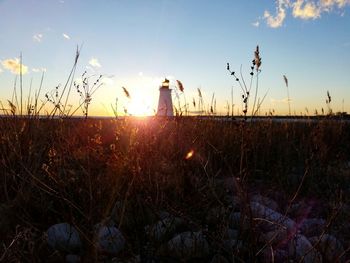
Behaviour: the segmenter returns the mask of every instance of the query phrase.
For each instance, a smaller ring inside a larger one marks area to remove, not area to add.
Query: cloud
[[[68,40],[70,40],[71,39],[69,35],[65,33],[62,34],[63,38],[64,38]]]
[[[40,33],[33,35],[32,39],[33,37],[33,41],[37,42],[41,42],[43,37],[44,36]]]
[[[257,27],[261,26],[260,25],[260,22],[258,21],[255,22],[254,23],[253,21],[252,26]]]
[[[310,2],[302,0],[298,0],[294,3],[293,4],[293,16],[297,18],[300,18],[306,20],[311,19],[315,19],[319,18],[322,11],[321,10],[320,6],[317,6],[314,2]]]
[[[91,58],[89,62],[89,66],[90,65],[95,68],[101,68],[101,64],[99,62],[97,58]]]
[[[106,85],[113,85],[114,83],[113,76],[104,76],[102,79],[102,83]]]
[[[45,72],[46,72],[46,68],[32,68],[32,70],[34,73]]]
[[[13,58],[15,59],[8,59],[1,61],[1,63],[5,69],[9,70],[14,74],[20,74],[21,65],[20,64],[20,60],[17,58]],[[22,73],[23,75],[27,73],[28,71],[28,67],[22,64]]]
[[[265,10],[264,15],[264,17],[268,26],[273,28],[277,28],[282,26],[284,21],[286,17],[286,9],[288,8],[289,4],[289,0],[277,0],[276,9],[276,15],[275,16],[271,15],[269,11]]]
[[[268,26],[272,28],[277,28],[282,26],[286,18],[287,13],[290,8],[292,15],[295,18],[305,20],[313,20],[321,18],[322,13],[327,13],[335,11],[340,11],[339,14],[344,16],[344,8],[350,5],[350,0],[276,0],[276,14],[272,15],[269,11],[265,10],[264,14],[264,18]]]
[[[320,4],[324,10],[331,10],[335,5],[338,8],[344,8],[345,6],[350,4],[350,0],[321,0],[320,3]]]
[[[0,67],[0,75],[3,71]]]

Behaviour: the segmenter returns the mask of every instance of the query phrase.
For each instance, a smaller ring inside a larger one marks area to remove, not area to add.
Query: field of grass
[[[320,237],[318,242],[310,242],[326,263],[330,258],[343,262],[350,257],[348,251],[350,243],[350,124],[337,120],[322,120],[315,122],[276,122],[269,120],[256,122],[224,121],[207,118],[186,117],[167,119],[153,117],[145,118],[101,119],[53,119],[23,118],[15,117],[0,117],[0,232],[1,236],[0,262],[64,262],[67,254],[77,254],[82,262],[272,262],[271,254],[277,263],[291,260],[303,262],[307,257],[291,251],[291,245],[296,235],[303,234],[299,229],[304,221],[311,218],[325,221],[322,227],[307,238]],[[79,233],[82,245],[77,251],[68,253],[53,249],[47,243],[47,230],[51,225],[66,222],[74,226]],[[277,225],[269,216],[265,218],[251,207],[258,198],[265,205],[296,222],[296,227],[282,238],[283,242],[269,242],[265,237],[269,227]],[[125,239],[125,244],[119,253],[102,253],[96,240],[96,224],[117,226]],[[191,243],[195,238],[186,241],[189,248],[172,248],[169,240],[184,232],[197,233],[198,247]],[[340,253],[330,257],[321,242],[324,235],[336,238]],[[158,235],[151,232],[158,221],[166,231]],[[278,253],[283,254],[282,260],[277,258]],[[175,219],[168,224],[169,217]]]

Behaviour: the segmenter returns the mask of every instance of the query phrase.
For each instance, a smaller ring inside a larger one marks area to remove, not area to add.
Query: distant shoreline
[[[253,121],[265,121],[270,120],[280,122],[287,121],[287,122],[310,121],[332,120],[341,121],[350,121],[350,114],[343,114],[345,115],[319,116],[264,116],[256,116],[252,118],[249,115],[246,119],[247,123],[248,122]],[[157,118],[164,119],[162,118],[171,119],[176,119],[176,116],[171,117],[155,116],[120,116],[116,117],[108,116],[88,116],[87,120],[88,119],[101,120],[112,120],[135,119],[152,119]],[[199,116],[182,116],[179,118],[190,119],[208,119],[222,121],[244,121],[245,119],[243,116],[222,116],[204,115]],[[42,115],[35,117],[36,118],[45,120],[50,119],[68,119],[81,120],[85,119],[85,116],[79,116],[61,117],[57,116],[53,117]],[[0,119],[10,118],[8,119],[16,118],[27,119],[34,118],[33,116],[23,115],[0,115]]]

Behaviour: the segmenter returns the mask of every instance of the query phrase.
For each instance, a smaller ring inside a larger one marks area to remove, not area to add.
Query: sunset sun
[[[143,96],[139,95],[131,99],[127,107],[128,114],[132,115],[133,116],[150,116],[155,114],[154,110],[152,106],[149,102],[150,100]]]

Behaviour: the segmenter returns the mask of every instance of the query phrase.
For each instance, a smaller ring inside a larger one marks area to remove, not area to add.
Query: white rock
[[[289,255],[294,257],[298,261],[302,260],[302,262],[307,263],[321,263],[322,261],[322,257],[320,253],[315,249],[305,236],[298,234],[293,238],[289,244]]]
[[[160,248],[158,255],[168,255],[172,257],[177,259],[186,260],[196,258],[201,258],[206,257],[209,253],[209,245],[202,232],[183,232],[173,238]]]
[[[296,225],[295,221],[285,216],[280,213],[273,210],[259,203],[255,202],[250,202],[252,215],[255,218],[261,218],[270,221],[277,226],[284,226],[289,231],[293,231],[296,229]]]
[[[115,227],[102,226],[98,231],[97,236],[97,242],[99,251],[106,254],[115,255],[119,253],[124,247],[125,243],[125,239],[120,231]]]
[[[75,252],[80,250],[82,246],[78,231],[72,226],[70,224],[66,223],[59,223],[61,224],[56,224],[50,227],[47,231],[47,239],[48,245],[54,249],[58,250],[62,252]]]

